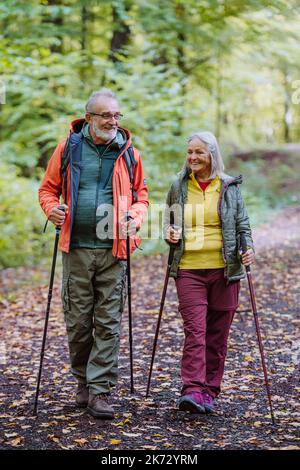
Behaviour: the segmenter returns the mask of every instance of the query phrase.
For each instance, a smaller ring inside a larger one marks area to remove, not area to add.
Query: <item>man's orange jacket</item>
[[[113,231],[114,237],[113,242],[112,255],[120,259],[126,259],[126,238],[121,235],[119,227],[121,218],[123,218],[126,212],[135,220],[138,229],[140,228],[143,218],[147,211],[148,203],[148,192],[141,160],[138,150],[133,147],[135,163],[133,174],[132,188],[127,167],[123,155],[131,144],[131,133],[126,129],[122,128],[127,137],[127,142],[121,153],[117,159],[114,166],[112,183],[113,187],[114,224]],[[69,252],[72,226],[75,214],[77,197],[78,193],[80,174],[80,164],[73,162],[71,156],[70,163],[67,168],[67,193],[65,196],[65,187],[61,169],[62,157],[66,141],[64,139],[57,147],[49,161],[42,183],[39,189],[39,201],[42,208],[48,218],[53,208],[60,204],[60,195],[68,207],[69,211],[60,233],[59,244],[60,249],[65,252]],[[136,235],[130,238],[130,251],[133,252],[140,242],[140,238]],[[84,120],[78,119],[71,123],[71,131],[81,128]],[[132,189],[134,190],[135,195],[135,199],[133,202]]]

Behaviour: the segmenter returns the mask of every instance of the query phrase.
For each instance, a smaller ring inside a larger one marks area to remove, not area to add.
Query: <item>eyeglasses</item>
[[[107,113],[96,113],[90,112],[88,111],[89,114],[99,116],[103,119],[108,120],[112,118],[113,118],[118,121],[119,120],[124,116],[120,113],[113,113],[115,114]]]

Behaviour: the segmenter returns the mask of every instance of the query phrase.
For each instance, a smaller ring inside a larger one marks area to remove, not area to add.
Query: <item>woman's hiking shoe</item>
[[[179,400],[179,410],[184,411],[189,411],[192,413],[197,413],[204,414],[206,410],[205,409],[203,396],[201,392],[190,392],[189,394],[182,396]]]
[[[213,397],[209,394],[205,392],[202,393],[203,398],[204,406],[206,412],[209,413],[210,413],[214,411],[214,401],[215,401]]]

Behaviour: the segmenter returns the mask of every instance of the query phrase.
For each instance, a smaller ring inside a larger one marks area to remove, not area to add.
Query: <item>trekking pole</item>
[[[170,248],[167,267],[162,295],[161,300],[160,307],[157,324],[155,336],[153,346],[151,362],[147,385],[146,398],[148,398],[150,387],[152,372],[155,357],[157,341],[158,339],[159,331],[165,300],[167,289],[169,279],[170,271],[174,256],[174,252],[177,245],[178,244],[174,245],[171,245]]]
[[[129,338],[130,360],[130,375],[131,379],[130,392],[132,395],[134,392],[134,388],[133,365],[133,350],[132,327],[132,320],[131,297],[131,278],[130,255],[130,237],[127,232],[126,245],[127,268],[127,278],[128,300],[128,308],[129,330]],[[127,212],[126,218],[128,222],[131,218]]]
[[[41,350],[40,357],[40,363],[36,390],[34,406],[34,410],[33,411],[35,416],[37,414],[38,398],[39,394],[41,377],[42,373],[42,369],[44,356],[46,339],[50,309],[52,294],[55,270],[57,255],[59,236],[61,230],[61,226],[56,226],[56,233],[54,246],[52,263],[50,279],[48,294],[48,299],[45,318],[43,337]],[[58,206],[58,209],[65,211],[65,206]]]
[[[260,328],[258,315],[256,305],[255,294],[252,279],[251,269],[249,265],[245,267],[247,276],[250,295],[252,307],[252,311],[254,316],[256,331],[259,347],[261,359],[264,375],[265,383],[271,415],[273,425],[275,425],[275,419],[273,409],[270,389],[265,361],[263,345],[262,341]],[[240,236],[241,245],[243,255],[247,250],[247,244],[246,237],[243,231]]]

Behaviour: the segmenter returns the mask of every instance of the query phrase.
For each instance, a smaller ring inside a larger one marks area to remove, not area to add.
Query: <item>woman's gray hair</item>
[[[197,132],[188,137],[187,142],[188,143],[195,139],[199,139],[206,145],[209,152],[211,156],[211,173],[209,179],[213,179],[217,176],[221,177],[224,173],[224,165],[221,153],[218,144],[216,137],[211,132],[207,131],[203,131],[201,132]],[[186,176],[191,173],[191,170],[187,160],[186,160],[181,171],[180,170],[179,176]]]
[[[90,96],[85,106],[86,112],[90,112],[93,108],[95,103],[97,102],[100,97],[104,97],[116,100],[117,101],[118,101],[116,96],[114,92],[107,88],[106,88],[101,89],[101,90],[93,92]]]

